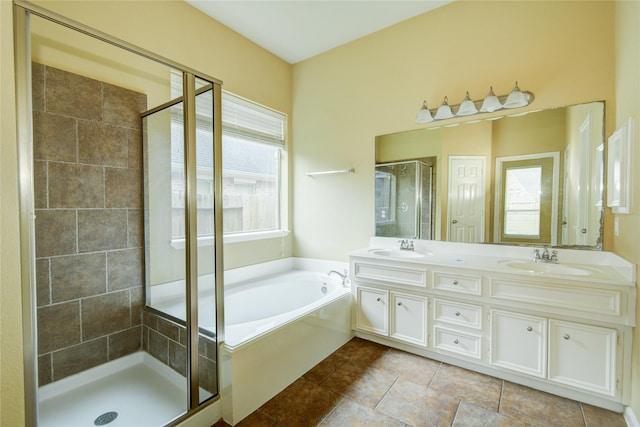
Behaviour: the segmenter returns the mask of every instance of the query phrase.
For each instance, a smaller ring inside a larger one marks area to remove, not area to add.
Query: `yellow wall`
[[[534,91],[536,99],[529,109],[540,109],[606,99],[609,114],[613,111],[614,87],[614,2],[527,2],[457,1],[448,5],[294,65],[293,76],[293,130],[295,138],[293,169],[294,254],[301,256],[346,260],[348,251],[366,246],[374,229],[373,206],[373,186],[374,144],[375,136],[419,128],[413,121],[424,99],[436,107],[446,94],[451,104],[459,103],[468,89],[473,99],[483,98],[491,84],[498,94],[508,93],[517,79],[522,89]],[[356,174],[305,180],[304,173],[313,170],[331,170],[354,166]],[[483,27],[478,23],[494,23],[500,28],[479,37]]]
[[[618,1],[616,5],[616,47],[615,51],[616,69],[615,78],[616,112],[614,117],[615,127],[621,125],[627,118],[632,117],[635,121],[635,129],[633,143],[633,205],[631,215],[616,215],[619,222],[619,235],[613,238],[613,251],[634,263],[640,264],[640,241],[637,234],[640,229],[640,155],[640,84],[640,2],[634,2]],[[640,416],[640,326],[636,326],[634,330],[631,381],[632,386],[631,407],[636,415]],[[636,313],[636,325],[640,325],[640,309]],[[636,304],[640,308],[640,295]]]
[[[222,80],[224,89],[290,115],[291,111],[291,65],[285,62],[180,0],[158,1],[35,1],[36,4],[160,55]],[[21,426],[24,422],[24,407],[22,333],[21,310],[17,170],[12,25],[12,6],[10,1],[0,0],[0,100],[1,120],[0,171],[0,293],[0,337],[0,426]],[[291,238],[229,244],[225,253],[225,267],[230,268],[288,256],[292,253]],[[48,61],[55,61],[56,45],[40,39],[40,46],[46,49],[35,52],[39,57]],[[81,62],[74,64],[64,59],[66,65],[82,68]]]

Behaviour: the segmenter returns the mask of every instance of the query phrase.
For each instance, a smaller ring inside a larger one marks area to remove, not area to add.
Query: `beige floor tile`
[[[500,414],[494,411],[466,402],[462,401],[455,416],[454,422],[451,427],[485,427],[489,426],[494,427],[526,427],[527,424],[514,418]]]
[[[563,427],[584,427],[584,422],[579,403],[575,401],[536,390],[520,385],[505,381],[503,389],[499,412],[505,415],[511,416],[533,425],[544,427],[550,427],[554,426]]]
[[[436,361],[399,350],[391,349],[380,358],[375,361],[372,366],[386,371],[401,378],[423,385],[427,386],[440,366],[441,362]]]
[[[303,377],[317,384],[319,384],[325,380],[347,361],[347,359],[335,353],[333,353],[315,366],[303,375]]]
[[[370,408],[374,408],[393,384],[397,377],[394,376],[384,371],[349,360],[345,363],[332,374],[322,385],[335,392],[352,399]]]
[[[389,349],[389,347],[356,337],[348,342],[336,351],[334,354],[348,359],[360,362],[364,364],[370,365],[383,356]]]
[[[316,426],[322,418],[326,416],[340,400],[340,396],[314,383],[303,378],[300,378],[258,409],[264,415],[273,420],[279,425],[294,427],[307,427]]]
[[[471,371],[443,363],[431,382],[429,387],[468,402],[478,405],[497,412],[498,410],[502,385],[502,381],[496,378]]]
[[[323,427],[404,427],[404,423],[401,422],[351,400],[345,398],[318,426]]]
[[[587,427],[626,427],[627,425],[625,420],[623,414],[618,413],[597,407],[589,405],[583,403],[582,406]]]
[[[403,379],[398,379],[376,408],[376,410],[415,427],[428,426],[444,426],[449,427],[453,421],[459,402],[457,398],[448,395]]]

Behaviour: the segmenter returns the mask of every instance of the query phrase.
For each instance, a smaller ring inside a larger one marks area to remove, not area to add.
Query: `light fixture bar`
[[[463,101],[459,104],[449,105],[447,97],[441,106],[437,108],[429,109],[425,100],[416,118],[416,123],[422,124],[459,117],[468,117],[479,114],[491,113],[503,109],[520,108],[531,104],[535,97],[533,93],[529,91],[520,91],[517,81],[512,91],[508,94],[496,96],[491,87],[485,99],[471,100],[468,91]]]

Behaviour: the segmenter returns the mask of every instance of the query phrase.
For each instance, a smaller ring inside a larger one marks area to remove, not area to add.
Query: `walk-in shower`
[[[26,362],[27,424],[43,426],[112,425],[158,426],[177,423],[218,396],[217,344],[222,335],[222,309],[216,306],[222,294],[222,240],[214,237],[222,234],[221,213],[220,109],[222,88],[217,80],[32,5],[20,2],[16,7],[16,66],[19,127],[23,284],[25,321],[24,348]],[[182,308],[170,314],[149,306],[155,285],[181,279]],[[208,329],[200,328],[199,319],[205,310]],[[199,276],[207,275],[207,286],[200,286]],[[200,297],[206,293],[208,304],[201,308]]]

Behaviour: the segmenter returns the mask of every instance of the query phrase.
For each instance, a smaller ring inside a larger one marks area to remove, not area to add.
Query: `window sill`
[[[223,240],[225,244],[251,241],[275,238],[280,238],[288,236],[290,232],[287,230],[274,230],[272,231],[245,233],[224,235]],[[198,247],[207,246],[213,246],[214,242],[214,236],[198,237]],[[169,244],[175,249],[185,249],[185,239],[173,239]]]

